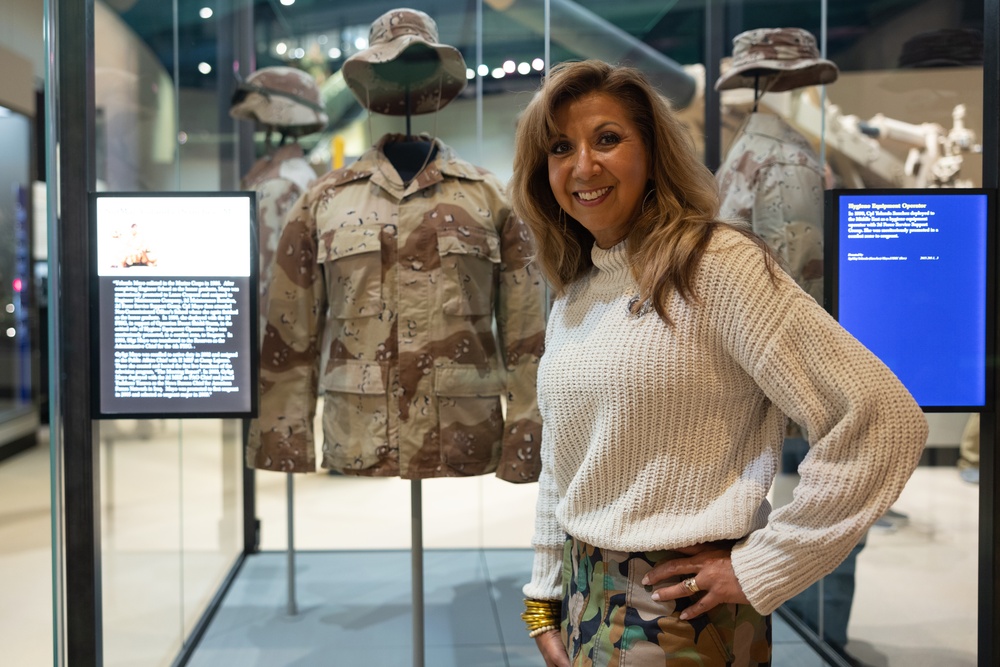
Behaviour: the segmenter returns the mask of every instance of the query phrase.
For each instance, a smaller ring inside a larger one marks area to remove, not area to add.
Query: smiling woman
[[[771,663],[770,612],[834,568],[897,497],[918,460],[928,431],[921,410],[892,373],[844,330],[780,268],[764,243],[751,230],[718,221],[718,189],[670,108],[637,70],[587,60],[554,68],[518,124],[511,192],[515,209],[536,235],[538,261],[558,293],[546,329],[545,351],[538,368],[538,403],[542,418],[541,472],[534,534],[535,558],[523,617],[548,666],[645,667],[679,664],[763,666]],[[772,512],[766,496],[775,476],[787,416],[806,426],[812,451],[801,467],[795,502]]]
[[[548,162],[549,183],[559,205],[593,235],[598,246],[609,249],[626,236],[631,222],[637,215],[648,184],[648,152],[639,130],[624,107],[611,96],[603,93],[591,93],[581,98],[570,100],[558,109],[555,119],[559,132],[550,151]]]

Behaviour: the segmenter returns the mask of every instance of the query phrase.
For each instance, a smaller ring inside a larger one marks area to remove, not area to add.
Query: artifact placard
[[[219,193],[96,193],[91,195],[93,290],[95,405],[99,418],[130,417],[248,417],[256,413],[257,355],[257,294],[256,203],[252,192]]]

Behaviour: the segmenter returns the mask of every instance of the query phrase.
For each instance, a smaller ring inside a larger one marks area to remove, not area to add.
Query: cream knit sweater
[[[567,534],[601,548],[629,552],[673,548],[720,539],[742,539],[733,550],[733,567],[749,601],[765,615],[830,571],[846,556],[863,533],[894,502],[919,459],[928,431],[921,409],[891,372],[781,272],[773,282],[765,268],[762,253],[750,240],[726,227],[716,232],[694,280],[699,303],[686,303],[675,295],[668,307],[674,324],[667,327],[652,309],[634,317],[627,306],[638,290],[627,265],[624,243],[609,250],[593,249],[594,268],[555,302],[547,327],[545,352],[538,372],[538,399],[543,419],[542,470],[537,504],[532,581],[523,588],[528,598],[561,598],[561,548]],[[800,468],[801,481],[790,504],[772,512],[766,496],[777,470],[786,415],[807,427],[812,449]]]

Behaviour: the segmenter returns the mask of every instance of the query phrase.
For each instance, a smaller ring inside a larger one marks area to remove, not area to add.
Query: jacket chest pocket
[[[344,319],[375,316],[382,311],[382,280],[381,225],[358,225],[334,230],[330,243],[321,242],[318,250],[317,261],[323,264],[325,270],[330,313],[333,318]]]
[[[484,227],[462,227],[439,230],[437,239],[441,265],[441,283],[442,309],[445,314],[459,316],[487,315],[493,313],[493,304],[500,263],[499,236],[492,230]]]

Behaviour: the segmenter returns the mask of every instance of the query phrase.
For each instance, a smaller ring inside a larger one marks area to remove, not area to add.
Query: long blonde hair
[[[548,154],[558,130],[553,116],[565,102],[594,93],[605,93],[620,103],[638,129],[648,153],[650,179],[639,215],[631,224],[626,247],[629,263],[643,299],[649,299],[662,320],[671,323],[665,307],[673,290],[686,300],[697,300],[693,285],[696,270],[716,228],[727,223],[718,221],[719,197],[715,178],[699,159],[687,130],[675,116],[668,102],[656,92],[639,71],[630,67],[615,66],[596,60],[558,64],[549,72],[542,86],[522,114],[516,131],[513,175],[509,190],[514,211],[528,224],[534,234],[538,250],[536,261],[558,295],[590,268],[593,237],[581,224],[564,212],[557,202],[548,181]],[[759,244],[770,271],[775,260],[764,242],[748,230],[735,227]]]

